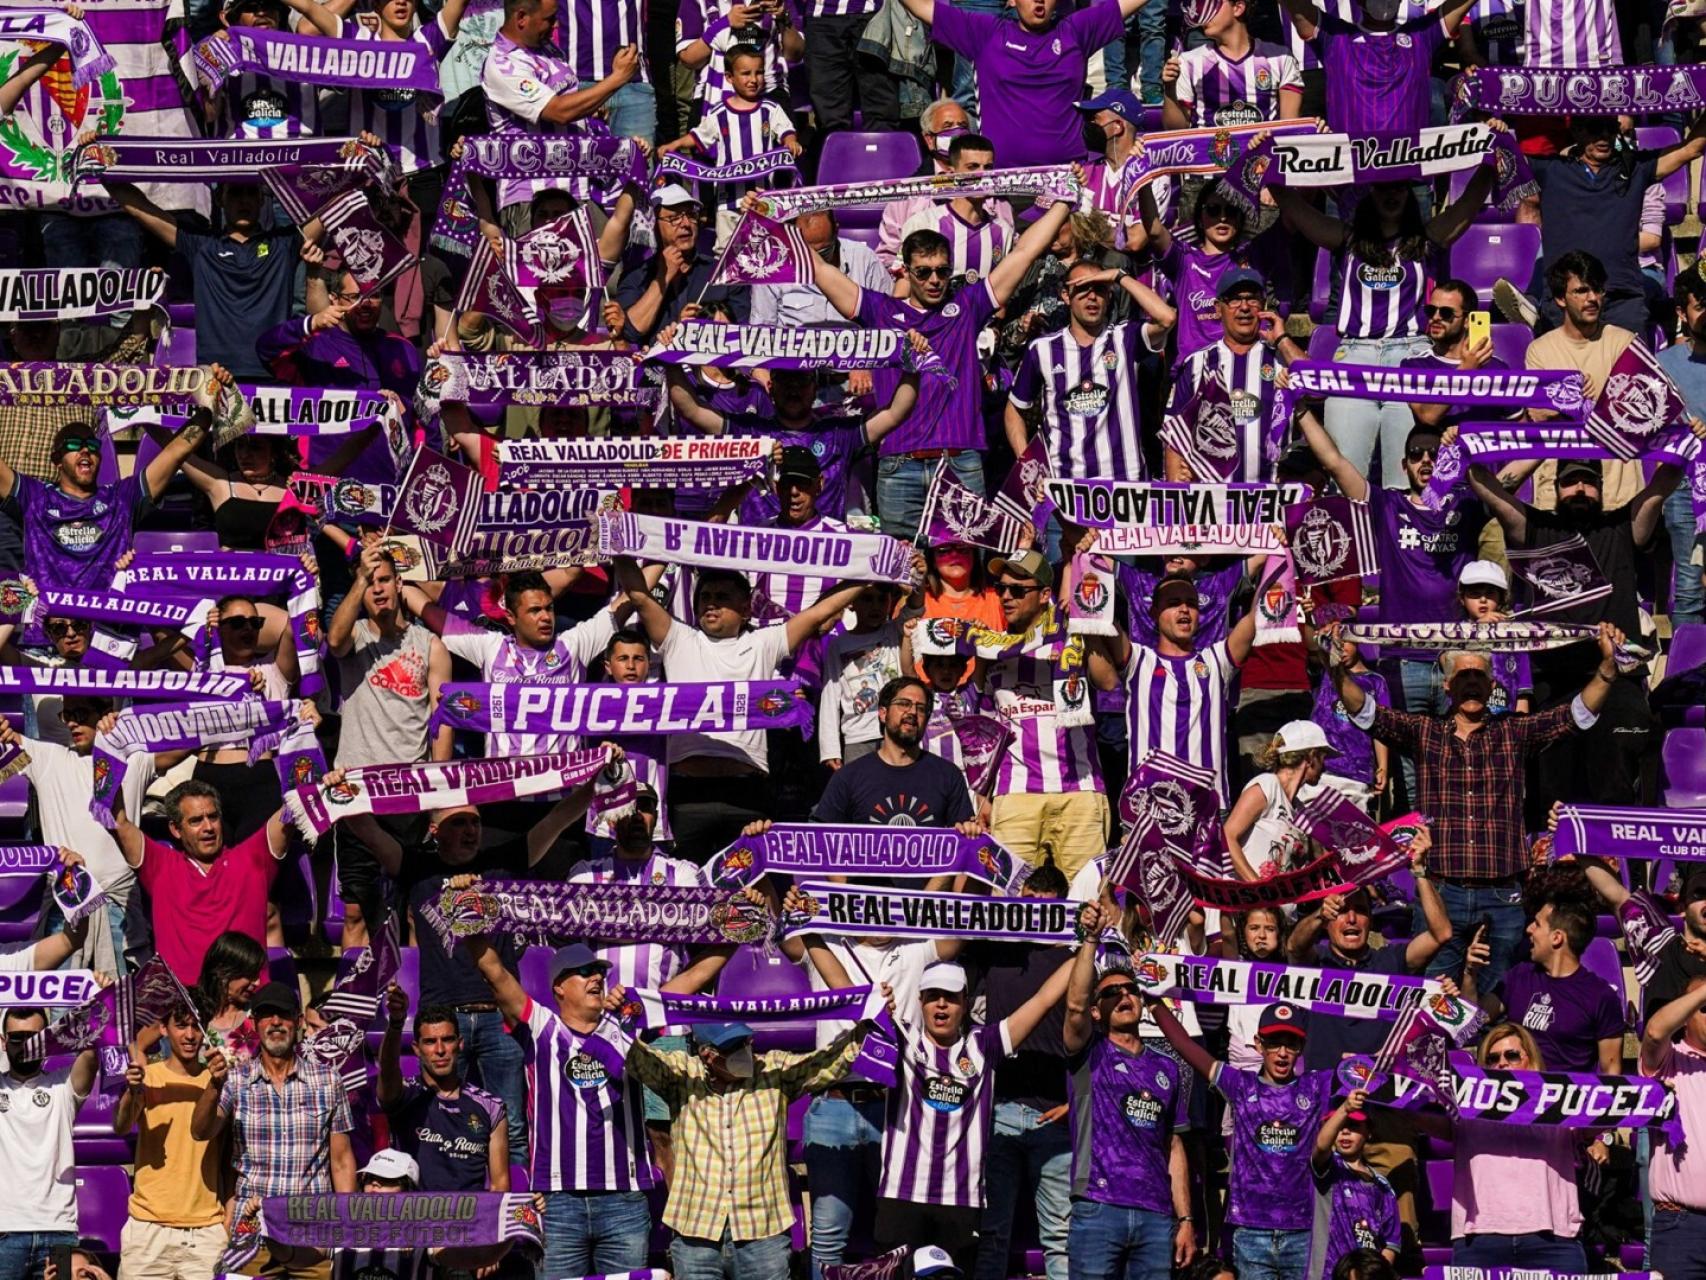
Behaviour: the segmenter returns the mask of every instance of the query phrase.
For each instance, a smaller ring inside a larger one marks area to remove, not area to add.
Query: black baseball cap
[[[1557,469],[1556,484],[1562,486],[1573,476],[1581,476],[1589,480],[1599,488],[1603,483],[1603,469],[1599,459],[1587,458],[1576,458],[1559,461]]]
[[[784,446],[781,452],[781,459],[777,474],[779,480],[791,479],[813,481],[821,477],[821,468],[817,458],[809,447],[797,446]]]
[[[268,1014],[296,1018],[302,1014],[300,1000],[294,987],[282,982],[272,981],[263,985],[252,998],[249,1007],[250,1015],[255,1018]]]

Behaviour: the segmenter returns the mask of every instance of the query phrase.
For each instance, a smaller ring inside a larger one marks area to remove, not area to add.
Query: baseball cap
[[[1685,906],[1691,899],[1696,890],[1706,893],[1706,864],[1697,864],[1684,878],[1682,884],[1682,901]]]
[[[1321,727],[1312,721],[1297,719],[1285,723],[1277,732],[1283,743],[1283,750],[1287,752],[1323,749],[1334,755],[1339,754],[1332,747]]]
[[[779,480],[792,478],[810,481],[821,477],[821,468],[817,458],[809,447],[795,445],[784,447],[781,452],[781,459],[777,475]]]
[[[602,959],[585,943],[572,943],[556,950],[551,957],[550,971],[550,982],[554,985],[564,973],[571,970],[594,966],[607,970],[611,967],[610,962]]]
[[[960,964],[950,961],[937,960],[925,967],[920,978],[919,987],[920,992],[936,990],[954,993],[967,991],[968,981],[965,969]]]
[[[1096,97],[1074,103],[1077,110],[1088,114],[1106,110],[1112,111],[1133,124],[1142,124],[1143,110],[1140,101],[1129,89],[1111,88]]]
[[[700,208],[700,201],[681,184],[671,183],[663,186],[654,191],[650,198],[652,204],[668,208],[689,205]]]
[[[265,984],[252,997],[249,1007],[250,1016],[258,1018],[264,1014],[273,1014],[293,1018],[300,1016],[301,1012],[300,1000],[294,987],[282,982],[273,981]]]
[[[739,1022],[732,1023],[709,1023],[693,1027],[693,1038],[698,1043],[708,1045],[722,1052],[752,1039],[753,1032],[749,1025]]]
[[[1478,559],[1467,563],[1459,574],[1458,585],[1462,587],[1473,586],[1491,586],[1503,591],[1509,591],[1508,578],[1503,568],[1496,562]]]
[[[999,577],[1005,574],[1031,579],[1046,587],[1052,587],[1054,580],[1053,568],[1042,554],[1034,549],[1028,549],[1003,557],[995,557],[988,563],[991,576]]]
[[[1291,1034],[1306,1040],[1308,1022],[1307,1015],[1302,1009],[1289,1003],[1276,1003],[1264,1009],[1259,1020],[1257,1035],[1265,1036],[1280,1034]]]
[[[912,1256],[912,1272],[915,1277],[959,1277],[964,1274],[946,1251],[939,1246],[927,1245],[916,1250]]]
[[[376,1152],[359,1170],[360,1174],[389,1180],[406,1179],[417,1185],[420,1180],[420,1171],[417,1161],[405,1152],[395,1148],[387,1148]]]
[[[1369,1118],[1366,1112],[1359,1110],[1346,1112],[1346,1118],[1347,1122],[1355,1124],[1366,1124]]]
[[[1573,475],[1584,476],[1597,486],[1602,485],[1602,466],[1600,460],[1576,458],[1560,461],[1557,467],[1556,484],[1561,486]]]
[[[1259,293],[1266,293],[1266,282],[1260,272],[1248,267],[1234,267],[1223,276],[1219,284],[1216,295],[1218,300],[1224,300],[1241,289],[1253,288]]]

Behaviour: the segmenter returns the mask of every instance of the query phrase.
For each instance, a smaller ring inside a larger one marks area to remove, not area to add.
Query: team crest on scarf
[[[738,943],[756,942],[767,936],[772,922],[766,910],[737,895],[711,909],[711,924],[730,941]]]
[[[1544,386],[1544,393],[1553,406],[1563,413],[1579,414],[1585,402],[1584,380],[1581,375],[1577,375]],[[1505,153],[1500,149],[1494,153],[1502,158]],[[1436,460],[1436,475],[1438,469]]]
[[[1335,573],[1345,564],[1351,549],[1351,534],[1326,508],[1315,507],[1306,514],[1291,538],[1293,555],[1299,569],[1310,579],[1324,579]]]
[[[1237,143],[1230,131],[1222,129],[1216,132],[1212,141],[1212,159],[1216,166],[1224,170],[1230,167],[1237,155]]]
[[[1084,575],[1074,587],[1074,605],[1088,613],[1099,613],[1108,603],[1108,588],[1099,574],[1091,570]]]
[[[1588,566],[1568,556],[1543,557],[1527,563],[1523,575],[1538,591],[1551,598],[1573,597],[1583,592],[1595,583],[1597,577]]]
[[[361,793],[360,785],[354,781],[345,780],[325,788],[325,798],[328,803],[336,805],[343,805],[353,802]]]
[[[1632,437],[1644,437],[1665,426],[1666,393],[1662,379],[1649,373],[1613,373],[1608,380],[1601,403],[1603,412],[1617,429]]]

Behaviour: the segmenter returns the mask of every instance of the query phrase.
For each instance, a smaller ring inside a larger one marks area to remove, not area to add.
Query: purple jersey
[[[823,595],[837,586],[841,579],[837,575],[821,576],[789,573],[780,571],[765,571],[749,575],[752,588],[754,621],[776,620],[781,621],[810,607]],[[819,515],[796,526],[788,526],[805,531],[845,532],[848,528],[844,522]]]
[[[1489,658],[1494,688],[1488,703],[1489,714],[1498,715],[1515,711],[1518,697],[1534,692],[1530,656],[1525,653],[1489,653]]]
[[[1370,486],[1368,502],[1383,577],[1378,620],[1388,623],[1455,621],[1462,614],[1457,599],[1457,578],[1465,564],[1476,558],[1478,534],[1488,518],[1479,501],[1462,489],[1451,490],[1438,512],[1417,505],[1407,493]],[[1388,648],[1382,656],[1411,656]]]
[[[1534,67],[1595,67],[1622,66],[1623,59],[1615,0],[1527,0],[1522,63]]]
[[[1438,421],[1438,429],[1442,431],[1470,419],[1485,421],[1498,416],[1485,409],[1479,409],[1466,405],[1449,406],[1448,412]],[[1400,363],[1400,368],[1417,368],[1432,371],[1460,369],[1460,362],[1439,356],[1430,351],[1424,355],[1404,358]],[[1490,357],[1479,367],[1486,369],[1509,369],[1508,364],[1496,355]],[[1521,416],[1519,412],[1509,415],[1514,418]]]
[[[909,418],[882,440],[878,450],[883,457],[931,449],[984,450],[987,440],[980,409],[982,371],[976,347],[978,333],[999,308],[985,280],[956,290],[943,305],[933,311],[919,308],[912,302],[861,289],[855,323],[867,327],[918,329],[953,377],[927,377],[920,380],[917,402]],[[900,379],[898,370],[876,370],[872,378],[878,403],[887,403]],[[939,12],[958,12],[945,8]]]
[[[551,645],[543,650],[518,642],[513,636],[475,626],[453,615],[447,618],[441,637],[450,653],[480,667],[483,679],[492,683],[574,684],[584,682],[589,666],[602,655],[616,627],[610,609],[601,609],[594,617],[554,636]],[[577,750],[580,739],[571,734],[487,734],[487,754],[491,756],[537,754]]]
[[[1099,1035],[1070,1063],[1069,1096],[1073,1141],[1072,1196],[1172,1216],[1173,1208],[1169,1162],[1173,1135],[1189,1127],[1189,1089],[1182,1084],[1179,1065],[1169,1057],[1146,1047],[1133,1054],[1113,1044],[1105,1035]]]
[[[1231,59],[1210,43],[1177,54],[1181,72],[1174,93],[1194,127],[1231,126],[1278,120],[1279,112],[1278,96],[1281,90],[1302,91],[1302,71],[1296,59],[1287,49],[1262,41],[1253,41],[1251,50],[1241,59]]]
[[[1341,339],[1377,339],[1418,336],[1425,331],[1420,311],[1429,289],[1427,263],[1398,255],[1395,244],[1389,244],[1390,256],[1385,264],[1370,263],[1345,248],[1338,257],[1338,302],[1334,324]]]
[[[1356,135],[1386,132],[1415,134],[1430,123],[1432,60],[1447,39],[1440,17],[1431,14],[1401,23],[1394,31],[1372,33],[1332,16],[1324,16],[1316,34],[1328,88],[1327,117],[1330,130]]]
[[[697,140],[700,150],[713,164],[724,165],[746,160],[782,147],[784,139],[795,135],[795,130],[785,110],[775,102],[762,99],[749,109],[733,106],[734,99],[726,99],[709,108],[691,134]],[[738,209],[744,196],[762,184],[753,182],[720,182],[716,186],[718,207],[730,210]]]
[[[1526,5],[1518,0],[1476,0],[1464,19],[1480,51],[1491,66],[1517,66],[1523,61],[1523,52]]]
[[[1039,406],[1039,432],[1043,435],[1053,474],[1058,477],[1141,480],[1146,474],[1141,443],[1142,420],[1137,365],[1147,354],[1141,342],[1142,319],[1107,325],[1087,347],[1078,343],[1071,326],[1031,342],[1008,398],[1021,411]]]
[[[1123,673],[1126,687],[1129,756],[1132,769],[1153,751],[1163,751],[1214,773],[1223,805],[1230,801],[1226,767],[1227,727],[1235,699],[1230,686],[1237,672],[1225,640],[1191,655],[1182,657],[1164,656],[1154,649],[1134,642]]]
[[[26,475],[18,474],[9,504],[22,516],[25,567],[38,582],[55,588],[106,587],[112,580],[116,560],[130,547],[134,522],[153,507],[136,475],[113,484],[98,486],[88,498],[74,496]]]
[[[697,886],[703,882],[700,868],[691,862],[668,856],[655,849],[649,857],[639,860],[611,856],[577,863],[569,872],[568,883],[620,883]],[[687,948],[656,943],[597,946],[597,954],[613,966],[607,977],[608,982],[630,988],[657,989],[679,973],[687,965]]]
[[[866,443],[864,419],[847,415],[838,405],[815,410],[812,429],[800,431],[785,430],[773,416],[731,415],[724,420],[727,434],[771,437],[781,447],[799,446],[811,449],[822,476],[822,485],[814,506],[818,514],[840,521],[846,516],[850,464]],[[754,526],[774,525],[780,517],[780,503],[773,489],[753,487],[742,500],[739,510],[741,523]]]
[[[944,1048],[922,1033],[901,1024],[898,1083],[888,1091],[879,1196],[915,1203],[981,1208],[984,1201],[984,1173],[997,1062],[1013,1052],[1005,1021],[972,1028],[955,1044]]]
[[[1282,5],[1279,9],[1280,22],[1286,33],[1286,44],[1303,71],[1318,70],[1322,65],[1317,39],[1305,41],[1297,29],[1288,9]],[[1359,0],[1317,0],[1317,9],[1338,18],[1345,23],[1354,25],[1361,10]],[[1431,8],[1437,7],[1437,0],[1399,0],[1396,19],[1402,23],[1425,16]]]
[[[1599,1041],[1623,1038],[1626,1022],[1622,993],[1599,975],[1581,966],[1565,977],[1554,977],[1531,960],[1514,965],[1506,974],[1497,990],[1510,1020],[1531,1031],[1548,1071],[1589,1072],[1597,1071]]]
[[[1373,785],[1375,764],[1372,736],[1352,722],[1330,679],[1322,679],[1317,686],[1311,720],[1320,727],[1337,754],[1329,760],[1328,771],[1335,775],[1352,779],[1369,786]],[[1352,674],[1352,680],[1379,706],[1391,706],[1390,692],[1385,677],[1371,671]]]
[[[1282,1086],[1262,1079],[1257,1072],[1221,1065],[1214,1084],[1226,1099],[1233,1126],[1226,1218],[1228,1225],[1266,1230],[1309,1231],[1313,1220],[1310,1160],[1316,1133],[1327,1111],[1336,1081],[1332,1071],[1303,1072]]]
[[[416,1158],[421,1170],[420,1190],[432,1191],[485,1191],[491,1135],[506,1122],[503,1103],[495,1096],[464,1082],[453,1097],[445,1095],[413,1076],[404,1082],[402,1094],[395,1104],[385,1109],[393,1145]]]
[[[953,209],[950,202],[923,208],[909,218],[901,229],[902,243],[913,231],[930,230],[941,234],[949,243],[950,266],[954,275],[964,277],[968,284],[973,284],[987,276],[1006,254],[1015,238],[1014,227],[991,214],[980,224],[975,224]]]
[[[357,90],[352,91],[350,107],[352,131],[368,131],[376,134],[398,159],[402,173],[406,175],[436,166],[441,160],[437,116],[429,121],[423,114],[417,93],[397,90]],[[442,16],[426,21],[410,38],[410,42],[423,46],[436,62],[442,62],[452,47],[452,41],[442,30]],[[341,34],[346,38],[378,40],[378,32],[364,25],[345,20]]]
[[[1251,265],[1247,247],[1228,253],[1211,253],[1176,234],[1159,262],[1160,268],[1171,284],[1172,296],[1178,311],[1176,335],[1177,358],[1180,362],[1221,339],[1224,331],[1214,311],[1221,276],[1235,267]]]
[[[1387,1179],[1372,1170],[1365,1174],[1350,1168],[1335,1151],[1326,1172],[1314,1172],[1315,1206],[1309,1268],[1306,1275],[1314,1280],[1329,1280],[1337,1261],[1356,1249],[1381,1250],[1400,1246],[1400,1226],[1396,1195]]]
[[[644,7],[640,0],[566,0],[558,8],[558,33],[561,46],[567,53],[574,73],[582,84],[603,80],[612,73],[615,54],[626,45],[644,48]],[[641,55],[636,82],[650,83],[646,57]]]
[[[621,1068],[633,1039],[608,1015],[589,1035],[572,1030],[554,1013],[529,999],[515,1034],[521,1045],[529,1092],[530,1185],[535,1191],[649,1191],[655,1181],[644,1125],[644,1107],[639,1082],[624,1075]]]
[[[576,134],[587,132],[577,124],[553,125],[543,120],[543,111],[554,97],[579,87],[575,73],[553,46],[546,44],[533,50],[516,44],[500,32],[495,37],[485,61],[481,80],[491,132],[506,134]],[[580,198],[586,194],[586,184],[579,180],[567,182],[552,178],[535,179],[505,179],[497,182],[499,209],[530,201],[535,194],[548,189],[563,189]]]
[[[1222,338],[1194,353],[1177,366],[1167,414],[1181,416],[1189,423],[1197,416],[1187,411],[1203,384],[1213,378],[1226,389],[1232,422],[1231,438],[1196,434],[1195,446],[1222,468],[1222,476],[1194,476],[1201,483],[1223,479],[1252,484],[1270,479],[1277,442],[1270,439],[1270,423],[1275,413],[1279,361],[1270,345],[1259,341],[1243,353],[1235,352]]]

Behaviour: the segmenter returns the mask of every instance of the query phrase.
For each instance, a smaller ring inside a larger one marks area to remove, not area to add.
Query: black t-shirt
[[[1073,961],[1076,948],[1028,943],[979,941],[968,944],[962,956],[967,966],[980,976],[980,988],[985,1001],[985,1022],[992,1024],[1008,1017],[1041,989],[1061,965]],[[994,1095],[996,1101],[1016,1101],[1040,1111],[1067,1103],[1067,1061],[1063,1035],[1065,1002],[1056,1002],[1014,1054],[997,1063]]]
[[[454,1005],[493,1001],[492,990],[460,946],[447,953],[434,930],[418,914],[419,905],[437,898],[446,879],[469,874],[506,878],[528,878],[529,872],[525,841],[514,841],[481,851],[471,862],[456,866],[445,864],[435,853],[414,849],[405,858],[405,879],[414,879],[407,892],[419,952],[421,1003]],[[492,941],[505,966],[515,974],[521,949],[510,935],[497,935]]]
[[[927,751],[910,765],[896,768],[872,752],[835,771],[812,815],[815,821],[828,824],[866,824],[941,827],[955,825],[974,817],[965,775],[950,761]]]
[[[1690,953],[1679,935],[1660,952],[1658,968],[1643,992],[1643,1019],[1650,1019],[1655,1011],[1667,1003],[1685,994],[1689,983],[1696,977],[1706,976],[1706,959]]]
[[[1304,1057],[1305,1067],[1310,1071],[1335,1069],[1345,1055],[1372,1055],[1378,1052],[1391,1029],[1391,1023],[1379,1019],[1335,1016],[1316,1013],[1310,1017]],[[1399,943],[1390,943],[1381,947],[1366,949],[1357,961],[1347,960],[1323,946],[1311,963],[1316,967],[1389,975],[1402,975],[1410,973],[1405,959],[1406,947]]]
[[[1602,575],[1613,586],[1609,596],[1549,613],[1546,620],[1582,624],[1611,621],[1633,642],[1642,635],[1637,590],[1636,546],[1632,529],[1633,503],[1627,503],[1581,524],[1574,523],[1556,512],[1524,507],[1527,529],[1523,547],[1541,549],[1580,535],[1590,548]],[[1532,663],[1541,709],[1573,696],[1587,681],[1599,660],[1597,645],[1586,641],[1533,655]],[[1532,590],[1522,587],[1523,605],[1534,604]]]

